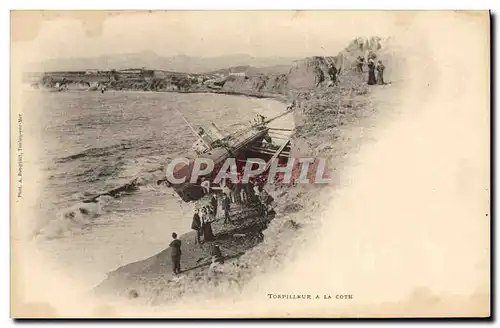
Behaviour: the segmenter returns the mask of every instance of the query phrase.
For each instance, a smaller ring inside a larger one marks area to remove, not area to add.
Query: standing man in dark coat
[[[172,264],[173,268],[173,274],[176,275],[180,273],[181,271],[180,267],[181,255],[181,242],[178,238],[177,240],[177,235],[175,232],[171,234],[173,239],[170,244]]]
[[[370,59],[368,63],[369,72],[368,77],[368,85],[375,85],[376,83],[375,70],[376,66],[374,60],[372,59]]]
[[[200,244],[201,246],[201,236],[202,228],[201,221],[200,217],[198,213],[198,209],[196,209],[194,214],[193,217],[191,228],[192,229],[196,231],[195,244]]]
[[[337,80],[337,75],[338,71],[335,65],[331,64],[329,68],[328,73],[330,77],[331,82],[332,80],[332,85],[335,85]]]

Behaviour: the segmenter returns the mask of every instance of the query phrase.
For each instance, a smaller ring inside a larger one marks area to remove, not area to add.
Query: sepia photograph
[[[491,317],[490,84],[490,11],[343,11],[327,10],[193,11],[15,10],[10,12],[10,196],[11,318],[487,318]]]

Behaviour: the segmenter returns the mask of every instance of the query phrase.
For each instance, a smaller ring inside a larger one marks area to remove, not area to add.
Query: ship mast
[[[174,109],[184,121],[193,132],[196,137],[203,142],[208,149],[211,149],[211,146],[207,144],[199,134],[185,118],[178,110],[179,109],[175,108]]]

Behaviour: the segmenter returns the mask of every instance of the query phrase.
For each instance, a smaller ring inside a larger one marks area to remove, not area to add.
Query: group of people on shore
[[[244,182],[241,175],[238,175],[238,181],[234,183],[226,179],[221,182],[220,187],[221,193],[214,194],[210,183],[208,180],[202,181],[201,185],[204,189],[204,193],[210,195],[211,199],[210,207],[206,211],[217,217],[217,211],[219,202],[224,213],[224,223],[230,223],[231,221],[229,213],[231,203],[246,206],[252,204],[256,204],[260,207],[265,207],[264,204],[269,204],[269,198],[273,198],[263,189],[264,182],[253,179],[249,179],[248,181]],[[262,208],[263,212],[266,211]]]
[[[223,181],[221,185],[223,197],[226,196],[230,203],[241,205],[247,205],[260,201],[262,197],[266,192],[263,188],[264,182],[250,179],[244,183],[241,176],[238,177],[238,182],[234,183],[227,181]]]
[[[268,215],[270,211],[270,205],[274,199],[263,189],[262,185],[257,184],[249,181],[248,183],[238,183],[230,185],[229,183],[223,183],[222,188],[222,192],[217,196],[208,186],[209,203],[201,207],[200,209],[196,208],[194,212],[191,225],[191,229],[195,231],[195,238],[194,243],[201,246],[203,243],[215,241],[215,236],[212,229],[212,223],[218,219],[217,212],[218,214],[219,202],[223,213],[224,224],[228,224],[233,222],[230,211],[231,209],[231,204],[248,205],[253,204],[258,206],[264,216]],[[181,242],[177,237],[175,231],[172,235],[173,239],[170,244],[173,273],[176,275],[180,273],[181,246]],[[219,263],[223,258],[220,252],[220,247],[217,243],[213,243],[211,251],[213,260]]]
[[[195,244],[202,244],[201,237],[203,237],[203,242],[209,242],[214,240],[214,236],[212,228],[212,224],[215,220],[216,216],[216,209],[212,206],[201,207],[201,212],[196,208],[192,220],[191,229],[195,230],[196,234],[195,239]]]
[[[367,63],[368,71],[368,78],[367,85],[374,85],[376,84],[381,85],[385,84],[384,77],[384,73],[385,67],[381,60],[378,60],[376,63],[374,58],[369,58]],[[362,56],[358,56],[357,61],[356,70],[361,73],[364,72],[364,68],[365,60]]]
[[[215,221],[217,209],[217,200],[213,194],[209,205],[201,207],[201,214],[199,209],[196,209],[192,220],[191,229],[195,230],[195,243],[201,246],[202,242],[209,242],[214,241],[215,237],[212,228],[212,223]],[[173,239],[169,245],[171,252],[171,258],[173,273],[175,275],[181,273],[180,265],[181,257],[181,241],[177,238],[177,234],[175,232],[171,234]],[[211,248],[216,248],[217,254],[217,259],[221,256],[218,244]],[[201,239],[203,236],[203,241]]]

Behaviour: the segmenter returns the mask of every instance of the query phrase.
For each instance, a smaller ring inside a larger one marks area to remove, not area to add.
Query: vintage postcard
[[[483,11],[11,11],[11,318],[427,318],[490,317],[490,12]]]

